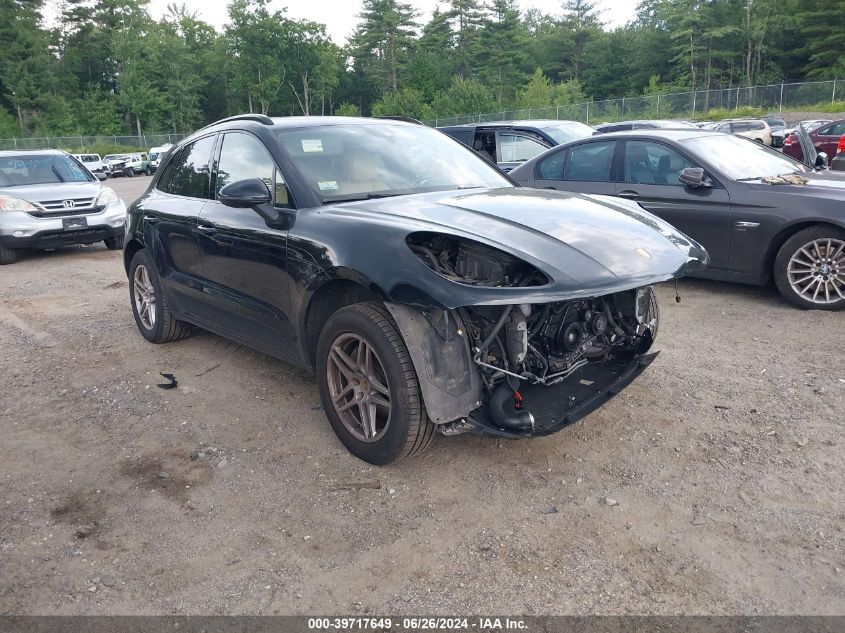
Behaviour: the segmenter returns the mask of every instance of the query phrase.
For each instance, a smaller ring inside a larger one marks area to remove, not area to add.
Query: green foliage
[[[432,104],[433,110],[439,116],[449,116],[490,112],[493,108],[494,104],[490,90],[478,81],[473,79],[463,79],[456,76],[447,90],[439,92],[435,97]]]
[[[372,116],[405,116],[417,119],[429,119],[434,115],[432,107],[425,102],[423,93],[413,88],[404,88],[395,92],[386,94],[381,100],[372,106]]]
[[[335,110],[334,115],[339,116],[361,116],[360,110],[358,106],[356,105],[344,102],[339,105]]]
[[[363,0],[354,34],[343,48],[329,39],[322,24],[290,17],[271,0],[231,0],[227,25],[219,32],[178,3],[169,5],[164,16],[151,16],[149,0],[63,0],[53,4],[60,17],[48,26],[42,18],[46,0],[0,0],[0,138],[40,135],[133,135],[159,131],[186,132],[224,116],[247,111],[273,114],[394,114],[430,119],[519,109],[585,118],[587,106],[565,107],[590,101],[590,121],[637,117],[692,117],[691,100],[665,93],[736,88],[756,84],[845,77],[845,4],[840,0],[640,0],[634,22],[608,31],[596,0],[562,0],[555,15],[528,8],[527,0],[443,0],[422,25],[411,0]],[[820,103],[803,109],[836,112],[843,108],[830,102],[829,83],[788,89],[791,103]],[[695,115],[713,117],[760,114],[756,109],[701,113],[722,100],[699,92]],[[760,91],[760,102],[771,107],[773,91]],[[601,101],[625,96],[625,105]]]

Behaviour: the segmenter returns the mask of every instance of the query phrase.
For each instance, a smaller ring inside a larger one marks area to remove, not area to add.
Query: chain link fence
[[[117,146],[136,147],[145,151],[152,147],[174,144],[185,138],[188,134],[152,134],[148,135],[121,136],[107,135],[25,138],[0,139],[0,150],[23,150],[56,149],[83,152],[88,148],[100,146]]]
[[[757,108],[769,112],[781,112],[785,110],[795,110],[845,100],[845,80],[774,84],[761,86],[715,89],[584,102],[575,104],[438,118],[426,121],[427,125],[438,127],[473,123],[511,120],[544,119],[574,120],[590,124],[636,119],[701,119],[707,116],[707,112],[714,109],[738,111],[743,108]]]

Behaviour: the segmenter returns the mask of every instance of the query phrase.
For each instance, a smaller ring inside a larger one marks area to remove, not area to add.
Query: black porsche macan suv
[[[472,432],[516,438],[552,433],[594,410],[636,377],[655,357],[649,350],[658,328],[658,309],[650,284],[676,278],[707,261],[701,246],[631,202],[517,188],[505,175],[461,144],[432,129],[399,121],[326,117],[273,118],[245,114],[216,123],[197,132],[169,152],[146,193],[131,206],[124,255],[133,313],[141,334],[152,343],[181,339],[196,325],[316,372],[325,413],[338,436],[351,452],[370,463],[386,464],[425,449],[435,436]]]

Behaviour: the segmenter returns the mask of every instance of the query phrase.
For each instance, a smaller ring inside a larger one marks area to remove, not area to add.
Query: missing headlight
[[[409,247],[423,263],[442,276],[454,282],[470,285],[489,287],[541,286],[549,283],[548,278],[533,266],[507,253],[473,240],[426,232],[410,234],[405,240]]]

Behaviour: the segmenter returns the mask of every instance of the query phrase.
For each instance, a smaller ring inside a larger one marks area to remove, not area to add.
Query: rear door
[[[287,273],[287,230],[270,227],[253,209],[227,207],[218,201],[219,192],[227,184],[250,178],[261,178],[273,194],[273,204],[280,209],[291,209],[293,204],[284,179],[267,148],[259,138],[247,132],[234,131],[223,134],[216,166],[212,199],[203,208],[198,224],[199,240],[206,279],[206,292],[209,303],[209,318],[215,328],[234,335],[275,354],[288,356],[292,354],[293,328],[290,320],[289,277]]]
[[[679,181],[680,172],[686,167],[700,167],[693,160],[667,144],[652,140],[625,140],[621,152],[621,181],[615,185],[617,195],[635,201],[652,213],[660,217],[703,245],[710,255],[712,268],[727,268],[730,256],[731,205],[728,193],[716,179],[711,178],[712,188],[686,188]]]
[[[551,153],[538,163],[535,173],[535,188],[598,194],[616,195],[616,187],[612,177],[617,140],[593,140],[577,144],[560,151]]]
[[[186,145],[168,164],[152,195],[147,195],[139,205],[142,228],[147,246],[153,254],[164,287],[176,312],[191,318],[201,318],[204,308],[203,290],[204,278],[196,231],[198,218],[209,196],[210,188],[210,163],[217,135],[211,134]]]

